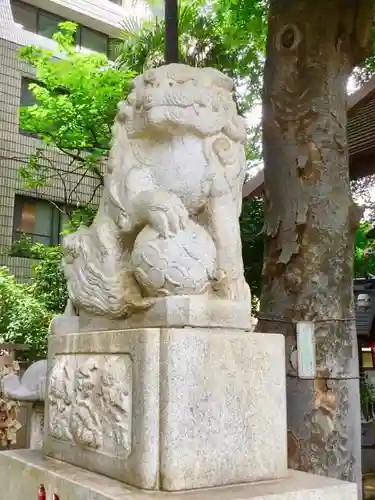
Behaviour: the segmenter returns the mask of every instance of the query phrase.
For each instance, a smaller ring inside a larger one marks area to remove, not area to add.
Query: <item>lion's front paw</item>
[[[180,229],[185,229],[189,218],[188,211],[178,197],[172,193],[162,192],[157,192],[151,194],[147,204],[147,216],[148,222],[159,234],[165,238],[177,233]]]
[[[223,299],[243,302],[247,302],[251,306],[251,296],[249,287],[247,283],[244,278],[230,279],[229,277],[224,271],[219,269],[214,274],[212,278],[212,287],[213,291],[217,294],[217,296]]]

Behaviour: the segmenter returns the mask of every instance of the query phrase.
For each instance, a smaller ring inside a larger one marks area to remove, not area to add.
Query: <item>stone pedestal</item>
[[[5,452],[0,452],[0,492],[11,492],[11,500],[37,499],[37,490],[42,483],[46,490],[46,498],[50,500],[55,493],[62,500],[172,500],[203,500],[357,500],[356,484],[344,482],[294,471],[289,471],[286,478],[277,480],[199,490],[194,490],[175,493],[142,491],[128,486],[122,483],[88,471],[52,459],[44,458],[40,452],[28,450],[16,450]]]
[[[49,347],[49,383],[46,416],[47,432],[43,451],[49,456],[144,489],[175,491],[287,477],[284,339],[278,335],[264,335],[234,328],[138,328],[126,330],[101,331],[51,336]]]
[[[44,433],[44,402],[36,402],[32,404],[30,422],[29,421],[30,429],[30,449],[42,449],[43,445]]]

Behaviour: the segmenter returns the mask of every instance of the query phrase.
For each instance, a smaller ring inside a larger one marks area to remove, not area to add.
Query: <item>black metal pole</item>
[[[165,64],[173,63],[177,63],[179,58],[178,41],[178,0],[165,0]]]

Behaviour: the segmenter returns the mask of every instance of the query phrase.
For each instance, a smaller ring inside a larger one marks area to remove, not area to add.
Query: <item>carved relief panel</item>
[[[132,384],[132,362],[130,356],[126,354],[110,355],[96,354],[56,355],[53,364],[49,383],[48,398],[49,406],[48,431],[49,435],[59,441],[66,441],[76,445],[106,455],[126,459],[131,451]]]

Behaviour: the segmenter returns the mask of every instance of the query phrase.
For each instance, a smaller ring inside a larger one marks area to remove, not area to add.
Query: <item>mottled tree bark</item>
[[[263,104],[266,218],[266,250],[263,274],[263,285],[258,332],[282,332],[286,338],[286,353],[289,465],[293,468],[361,483],[361,446],[357,340],[355,328],[352,285],[352,267],[354,235],[361,213],[352,200],[349,189],[348,156],[346,132],[346,83],[352,68],[370,52],[374,0],[270,0],[267,53],[265,68]],[[291,355],[296,347],[296,321],[315,321],[317,374],[314,380],[301,380],[291,362]]]

